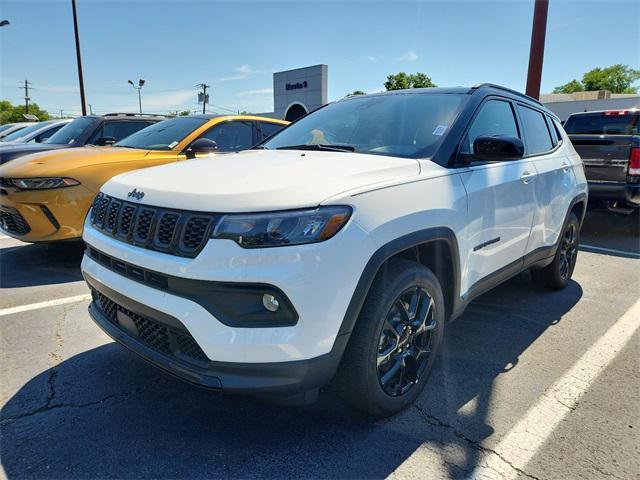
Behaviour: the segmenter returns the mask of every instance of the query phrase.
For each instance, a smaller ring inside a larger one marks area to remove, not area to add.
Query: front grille
[[[104,233],[131,244],[145,248],[187,257],[195,257],[204,246],[212,230],[219,219],[220,215],[179,210],[158,208],[119,200],[101,193],[94,200],[90,215],[90,220],[93,226]]]
[[[209,362],[208,358],[187,330],[181,331],[131,311],[118,304],[97,290],[92,289],[92,296],[97,307],[111,323],[117,326],[124,332],[132,336],[154,350],[180,360],[203,362]],[[135,327],[133,330],[130,326],[123,326],[118,316],[119,312],[129,318]]]
[[[12,234],[22,236],[32,231],[29,225],[22,215],[16,210],[0,209],[0,227],[7,232]]]

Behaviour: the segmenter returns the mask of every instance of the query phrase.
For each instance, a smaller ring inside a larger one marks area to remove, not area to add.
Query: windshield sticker
[[[167,146],[169,147],[167,148],[171,148],[170,149],[175,147],[179,142],[175,141],[173,142]]]
[[[447,125],[438,125],[433,132],[433,135],[439,136],[443,135],[447,128],[448,128]]]

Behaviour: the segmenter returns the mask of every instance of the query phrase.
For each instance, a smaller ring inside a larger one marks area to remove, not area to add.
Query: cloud
[[[413,62],[417,60],[418,56],[416,52],[412,50],[411,50],[401,56],[396,58],[395,60],[398,61]]]
[[[168,110],[182,109],[192,104],[196,104],[197,98],[197,92],[193,89],[188,89],[180,90],[164,93],[149,93],[145,94],[143,88],[142,93],[142,101],[143,111],[151,113],[164,112]],[[102,105],[108,105],[109,107],[105,109],[109,111],[126,112],[138,112],[137,96],[134,91],[131,95],[94,95],[95,101],[93,102],[94,110],[99,111],[103,110]]]
[[[264,74],[271,73],[271,70],[261,70],[253,68],[252,65],[244,64],[234,69],[236,73],[233,75],[216,79],[217,82],[222,82],[235,81],[239,80],[246,79],[254,75]]]
[[[249,96],[260,95],[272,95],[273,93],[273,88],[262,88],[264,89],[251,90],[238,92],[237,95],[239,97]]]

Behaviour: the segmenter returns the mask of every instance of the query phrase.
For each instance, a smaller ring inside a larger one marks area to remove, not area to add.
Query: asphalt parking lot
[[[640,228],[638,216],[626,216],[595,208],[588,213],[582,236],[582,247],[573,280],[565,291],[548,293],[533,286],[526,272],[476,300],[462,317],[448,326],[443,353],[428,385],[415,406],[395,417],[374,422],[349,409],[328,390],[314,407],[294,408],[254,399],[223,395],[196,388],[169,377],[109,340],[90,320],[87,313],[88,296],[78,268],[83,248],[74,245],[42,246],[24,244],[9,238],[0,238],[1,451],[4,474],[9,478],[185,478],[189,477],[264,478],[506,478],[566,479],[637,478],[640,471],[640,333],[637,329],[640,312]]]

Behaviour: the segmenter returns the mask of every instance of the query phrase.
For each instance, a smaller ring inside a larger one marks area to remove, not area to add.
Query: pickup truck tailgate
[[[575,149],[582,159],[585,167],[586,176],[588,180],[597,181],[608,181],[625,182],[630,155],[633,135],[569,135]]]

